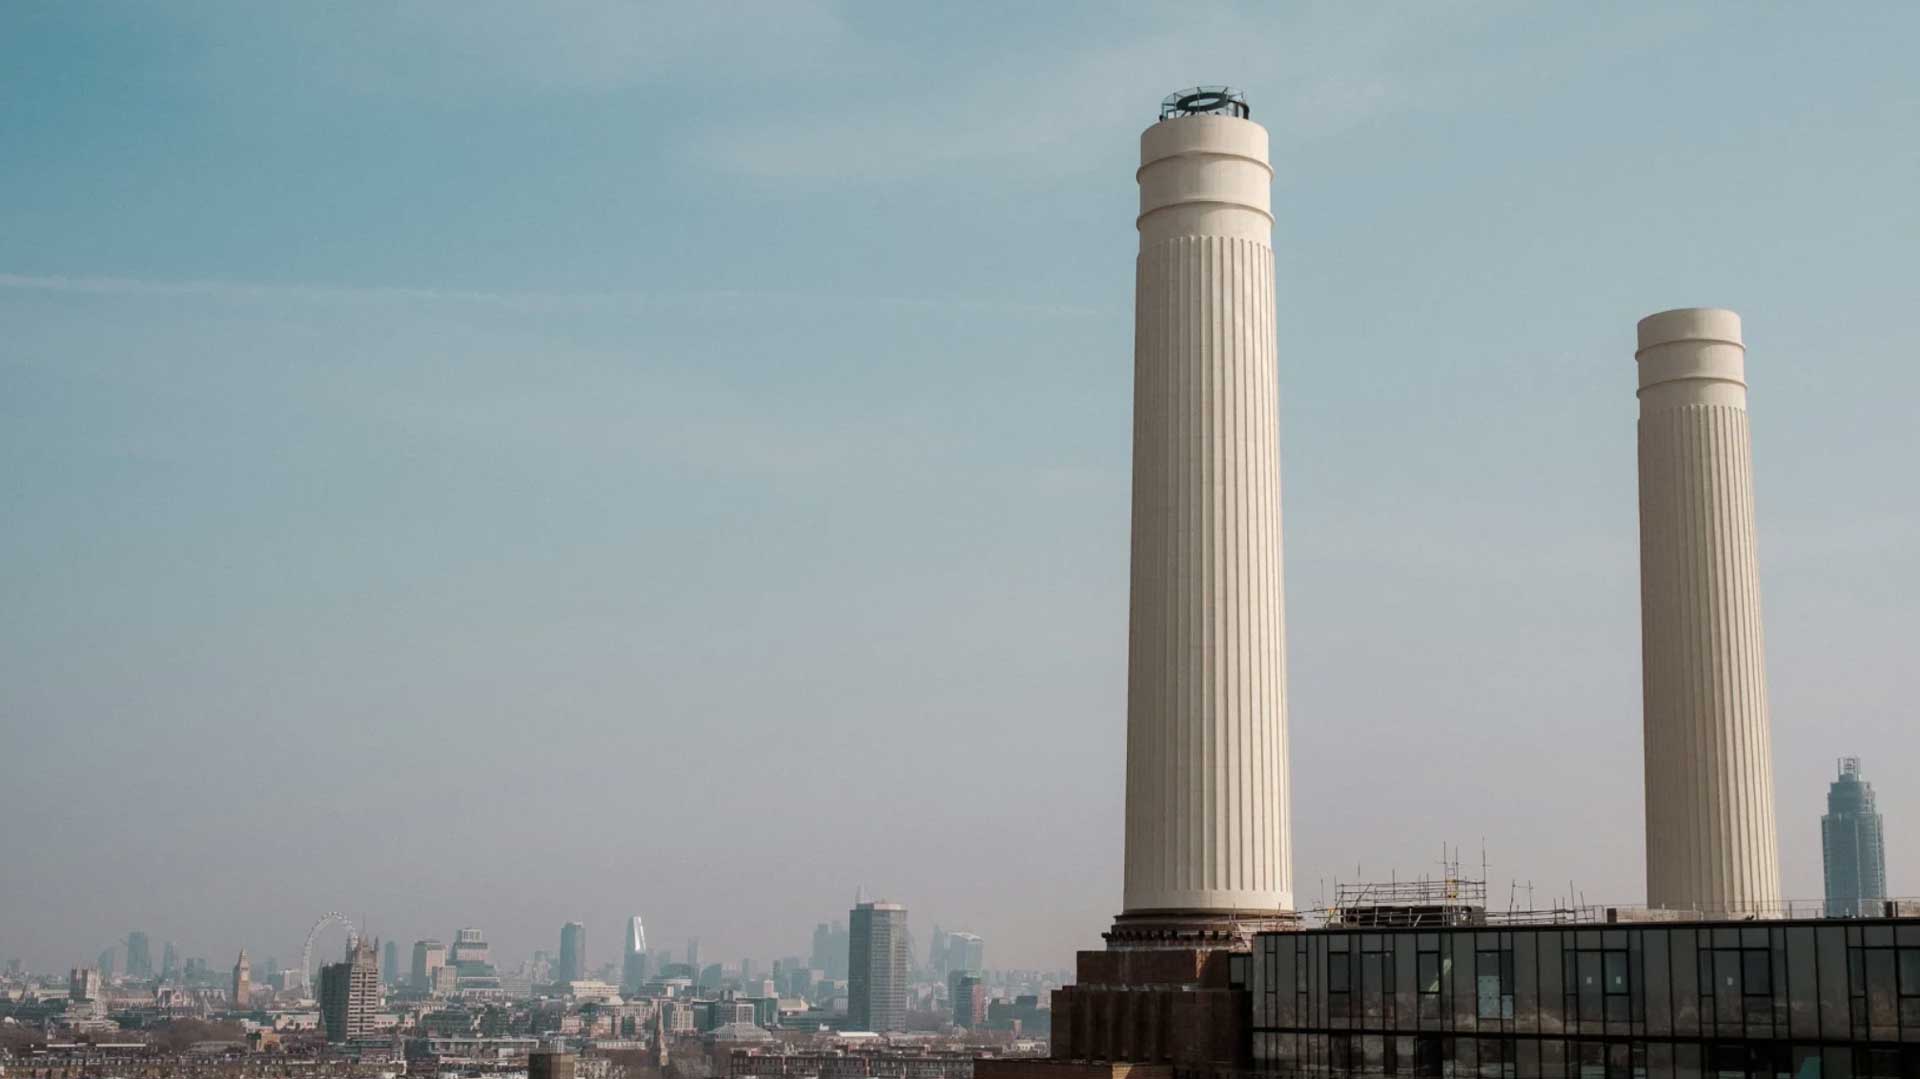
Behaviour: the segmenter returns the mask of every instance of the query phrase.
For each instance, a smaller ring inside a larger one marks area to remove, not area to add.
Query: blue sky
[[[1642,898],[1632,324],[1669,306],[1729,305],[1746,318],[1785,889],[1818,894],[1818,812],[1834,756],[1857,752],[1882,793],[1894,890],[1920,893],[1909,764],[1920,747],[1910,619],[1920,581],[1914,489],[1920,77],[1910,59],[1920,13],[1891,3],[1822,10],[1708,5],[955,6],[474,2],[0,6],[0,738],[1,952],[45,968],[80,961],[135,925],[194,954],[290,957],[321,910],[364,911],[373,931],[408,939],[481,924],[510,956],[555,946],[562,921],[583,919],[601,959],[635,910],[666,947],[699,935],[709,955],[792,955],[861,888],[907,902],[923,936],[936,923],[987,934],[993,965],[1064,965],[1118,907],[1135,153],[1163,93],[1203,81],[1243,86],[1273,137],[1298,891],[1308,903],[1340,877],[1430,872],[1444,842],[1487,847],[1495,883],[1625,902]]]

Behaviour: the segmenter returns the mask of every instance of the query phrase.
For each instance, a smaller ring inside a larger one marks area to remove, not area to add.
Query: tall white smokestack
[[[1716,309],[1679,309],[1649,316],[1638,323],[1639,461],[1648,904],[1673,909],[1752,910],[1778,901],[1779,881],[1770,744],[1741,323],[1737,313]]]
[[[1204,88],[1168,99],[1161,120],[1142,134],[1136,302],[1134,432],[1124,909],[1126,914],[1269,915],[1292,907],[1273,266],[1267,131],[1249,120],[1242,100],[1223,88]]]

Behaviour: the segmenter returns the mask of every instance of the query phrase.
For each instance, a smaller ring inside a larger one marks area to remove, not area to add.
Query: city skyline
[[[483,925],[502,957],[549,950],[568,920],[611,942],[639,908],[661,942],[701,938],[710,957],[791,955],[860,888],[901,898],[921,925],[970,925],[1006,967],[1061,968],[1121,906],[1128,403],[1131,155],[1144,101],[1201,76],[1246,87],[1273,145],[1296,907],[1330,900],[1333,880],[1429,873],[1442,842],[1487,847],[1495,882],[1628,903],[1643,897],[1631,320],[1679,304],[1726,305],[1747,319],[1783,895],[1821,898],[1819,799],[1836,753],[1895,763],[1920,753],[1904,640],[1920,579],[1920,513],[1904,490],[1920,332],[1906,322],[1920,165],[1904,147],[1920,93],[1904,52],[1920,14],[1853,11],[1844,19],[1692,7],[1598,27],[1587,13],[1128,15],[1063,4],[1014,28],[797,5],[761,22],[688,12],[663,52],[631,9],[598,5],[559,28],[507,8],[331,6],[280,22],[236,4],[117,12],[78,3],[0,13],[0,123],[19,164],[0,175],[0,417],[12,524],[0,541],[0,781],[15,815],[0,843],[0,955],[51,970],[127,953],[129,925],[223,971],[238,951],[287,963],[321,911],[367,911],[363,932],[404,943]],[[591,828],[554,836],[555,793],[573,821],[619,820],[641,796],[659,815],[618,860]],[[724,107],[685,114],[652,106],[697,72],[724,85]],[[1920,815],[1920,793],[1885,769],[1879,810],[1898,823]],[[1910,832],[1894,828],[1889,892],[1920,891]],[[500,860],[534,851],[557,888],[500,879]],[[818,108],[852,82],[883,105]],[[955,799],[930,780],[988,776]],[[1574,853],[1566,834],[1617,837]]]

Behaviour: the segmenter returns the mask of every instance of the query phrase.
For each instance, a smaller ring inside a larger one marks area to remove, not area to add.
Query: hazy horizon
[[[1434,873],[1445,842],[1477,869],[1484,842],[1494,898],[1643,900],[1633,324],[1673,306],[1730,306],[1745,319],[1783,890],[1820,897],[1819,817],[1837,756],[1860,755],[1885,817],[1890,892],[1920,893],[1911,613],[1920,584],[1915,273],[1920,201],[1920,8],[1772,11],[1703,4],[1628,15],[1496,3],[1206,8],[649,5],[605,3],[7,5],[0,12],[0,495],[0,955],[46,971],[86,962],[134,928],[221,968],[241,949],[291,965],[313,920],[333,909],[402,944],[478,925],[509,960],[556,947],[563,922],[586,924],[591,964],[616,956],[624,918],[643,914],[651,944],[725,963],[807,954],[814,924],[844,918],[857,890],[905,902],[922,953],[934,925],[982,933],[990,967],[1066,968],[1119,907],[1137,139],[1166,92],[1203,82],[1240,86],[1272,137],[1296,900],[1330,900],[1334,880]]]

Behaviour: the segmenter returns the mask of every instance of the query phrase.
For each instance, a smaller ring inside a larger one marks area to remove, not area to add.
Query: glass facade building
[[[1254,1067],[1277,1075],[1482,1077],[1496,1079],[1920,1079],[1920,918],[1485,925],[1432,928],[1332,928],[1261,934],[1234,974],[1250,992]]]
[[[1881,815],[1877,812],[1873,787],[1862,778],[1859,758],[1851,757],[1841,759],[1838,778],[1829,786],[1828,811],[1821,820],[1826,912],[1831,918],[1875,913],[1886,895],[1885,857]]]

